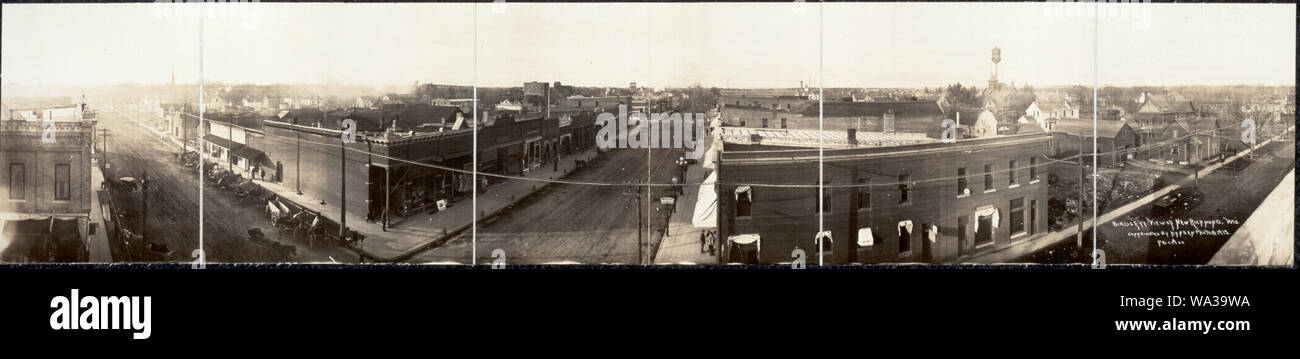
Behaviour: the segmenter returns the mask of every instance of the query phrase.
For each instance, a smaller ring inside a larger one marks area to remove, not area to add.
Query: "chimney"
[[[856,136],[856,129],[854,128],[849,128],[847,131],[847,139],[849,144],[852,145],[857,145],[858,143]]]

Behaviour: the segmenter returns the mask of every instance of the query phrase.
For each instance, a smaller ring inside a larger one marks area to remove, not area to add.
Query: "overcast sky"
[[[1295,79],[1295,5],[1211,4],[1151,4],[1150,17],[1102,18],[1096,31],[1092,18],[1048,16],[1042,4],[928,4],[924,3],[808,4],[802,9],[788,3],[752,4],[507,4],[502,12],[489,5],[454,4],[259,4],[245,16],[205,20],[203,36],[204,76],[211,81],[250,83],[318,83],[330,81],[366,85],[410,84],[415,81],[471,85],[476,69],[480,86],[518,86],[525,81],[555,81],[584,86],[626,86],[630,81],[649,86],[796,87],[802,79],[815,81],[823,69],[827,87],[892,87],[937,86],[955,82],[983,85],[991,71],[990,49],[1002,48],[1001,80],[1038,86],[1092,83],[1094,72],[1100,83],[1117,85],[1244,84],[1291,85]],[[179,83],[193,83],[199,78],[199,28],[197,19],[157,14],[154,4],[4,4],[0,53],[0,82],[33,85],[96,85],[128,82],[165,84],[173,70]],[[474,60],[476,28],[478,60]]]

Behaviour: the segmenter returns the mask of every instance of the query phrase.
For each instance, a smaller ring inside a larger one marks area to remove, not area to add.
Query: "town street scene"
[[[328,264],[679,266],[733,265],[1020,264],[1293,266],[1295,245],[1295,4],[1120,4],[1087,13],[1059,3],[497,3],[429,3],[3,4],[0,81],[0,263],[305,263]]]

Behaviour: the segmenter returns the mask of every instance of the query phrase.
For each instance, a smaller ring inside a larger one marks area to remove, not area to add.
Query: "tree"
[[[983,107],[983,100],[979,92],[973,87],[966,87],[958,83],[947,87],[943,96],[944,101],[949,107],[974,108],[979,108]]]
[[[1067,92],[1071,98],[1071,104],[1079,108],[1081,115],[1090,115],[1093,111],[1093,90],[1092,88],[1079,85],[1076,85],[1069,88]]]

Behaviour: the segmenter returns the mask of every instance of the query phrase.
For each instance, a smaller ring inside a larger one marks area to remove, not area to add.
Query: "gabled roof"
[[[1217,131],[1219,127],[1217,123],[1210,119],[1197,119],[1193,120],[1185,119],[1177,119],[1168,126],[1172,126],[1177,125],[1184,129],[1184,131],[1194,132],[1199,134],[1212,135],[1214,131]]]
[[[1065,98],[1067,97],[1054,92],[1050,93],[1043,93],[1035,94],[1035,100],[1040,110],[1047,111],[1054,111],[1066,109],[1075,107]]]
[[[1189,101],[1182,101],[1176,100],[1169,96],[1163,95],[1147,94],[1146,98],[1148,102],[1158,106],[1163,113],[1190,113],[1194,111]]]
[[[986,109],[970,109],[965,108],[961,109],[955,109],[951,111],[949,118],[956,119],[956,117],[961,117],[958,121],[960,125],[974,126],[978,120],[979,116],[985,111],[990,111]],[[961,115],[957,116],[957,113]]]
[[[1091,119],[1061,119],[1056,121],[1052,131],[1056,133],[1063,133],[1078,136],[1092,136],[1094,131],[1094,121]],[[1125,121],[1095,121],[1096,133],[1098,137],[1112,138],[1117,137],[1122,130],[1127,127],[1132,130]]]

